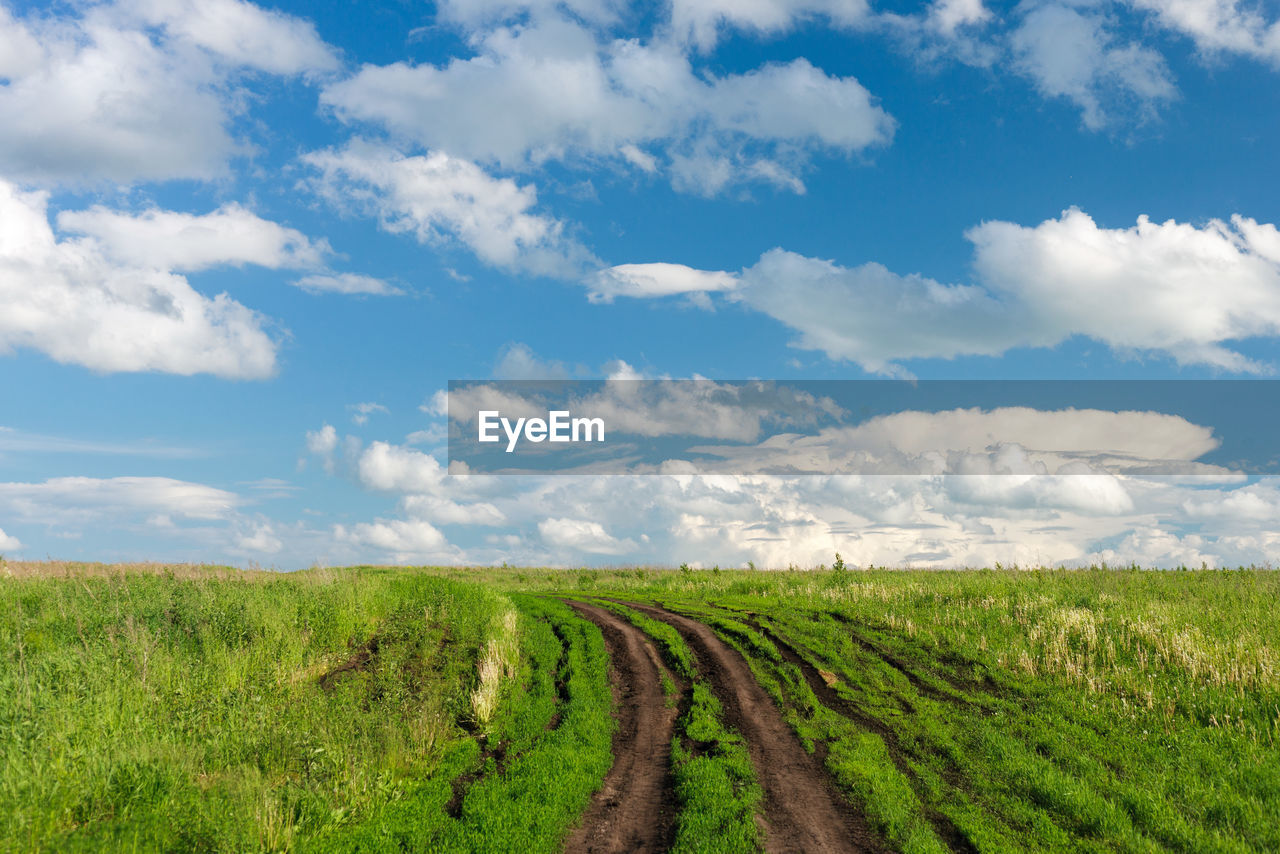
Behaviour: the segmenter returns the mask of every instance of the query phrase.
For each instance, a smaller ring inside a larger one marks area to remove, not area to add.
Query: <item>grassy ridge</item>
[[[415,840],[434,839],[449,850],[484,849],[484,840],[523,833],[532,850],[553,850],[607,769],[611,721],[602,641],[596,630],[558,605],[428,575],[393,571],[334,572],[295,575],[113,574],[100,577],[6,579],[0,586],[0,814],[0,849],[17,851],[126,849],[202,851],[379,849],[411,824]],[[457,777],[469,778],[456,817],[447,811]],[[484,744],[500,745],[509,760],[500,771]]]
[[[607,658],[599,631],[557,602],[517,596],[529,669],[522,673],[524,689],[498,710],[481,739],[461,742],[447,767],[421,779],[401,797],[385,805],[364,824],[313,839],[303,850],[380,852],[419,851],[489,851],[497,849],[537,852],[558,850],[560,841],[586,805],[611,764],[612,701],[607,682]]]

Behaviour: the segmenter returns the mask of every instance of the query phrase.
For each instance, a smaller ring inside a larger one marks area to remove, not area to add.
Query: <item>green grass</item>
[[[592,593],[655,602],[699,616],[748,657],[760,682],[780,701],[791,724],[807,742],[827,745],[827,768],[895,850],[933,850],[951,833],[980,850],[1280,851],[1280,610],[1280,575],[1267,571],[1160,572],[1098,569],[1080,571],[860,572],[620,572],[593,576]],[[749,626],[743,610],[798,648],[810,665],[835,676],[840,711],[818,702],[800,676]],[[522,587],[565,584],[564,576],[526,573]]]
[[[451,850],[483,850],[496,839],[520,839],[535,851],[553,851],[608,769],[611,727],[605,651],[598,631],[557,604],[422,574],[381,571],[346,571],[287,576],[177,577],[153,574],[7,580],[0,587],[0,849],[16,851],[100,851],[389,850],[407,839]],[[469,780],[457,817],[445,812],[461,776]],[[502,745],[505,761],[502,771],[482,745]],[[345,662],[354,665],[322,680]]]
[[[1260,852],[1280,850],[1280,577],[1263,571],[724,572],[352,569],[278,575],[183,567],[122,569],[10,564],[0,571],[0,851],[224,851],[557,850],[610,765],[611,701],[600,632],[549,595],[658,602],[701,619],[743,654],[805,744],[822,754],[833,779],[891,849],[925,853],[960,844],[982,851]],[[667,694],[682,697],[673,754],[679,850],[749,851],[760,842],[753,819],[761,798],[745,745],[730,731],[690,652],[674,628],[612,604],[655,640],[673,676]]]

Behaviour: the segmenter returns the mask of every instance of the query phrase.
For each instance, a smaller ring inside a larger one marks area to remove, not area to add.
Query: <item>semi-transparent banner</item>
[[[501,474],[650,474],[903,475],[910,474],[1031,475],[1119,474],[1227,478],[1280,473],[1280,380],[1073,381],[899,381],[523,380],[519,381],[450,381],[448,393],[448,453],[451,472]]]

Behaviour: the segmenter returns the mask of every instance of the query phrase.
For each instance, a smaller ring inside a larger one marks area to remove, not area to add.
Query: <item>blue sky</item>
[[[1280,165],[1280,6],[1215,0],[875,3],[852,0],[679,0],[658,4],[519,2],[249,4],[241,0],[0,3],[0,554],[26,558],[207,560],[288,568],[349,562],[818,564],[838,550],[854,563],[1264,563],[1280,541],[1280,494],[1271,478],[1139,479],[1103,472],[1082,476],[482,478],[445,475],[439,393],[450,379],[565,377],[1133,379],[1267,378],[1280,366]]]

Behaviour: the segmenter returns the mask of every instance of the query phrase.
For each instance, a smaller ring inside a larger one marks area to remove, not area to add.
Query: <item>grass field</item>
[[[0,576],[0,851],[556,851],[600,832],[625,851],[629,822],[665,822],[661,847],[684,851],[823,850],[928,851],[1277,851],[1280,836],[1280,575],[1267,571],[859,571],[827,572],[326,569],[283,575],[194,566],[109,566],[9,562]],[[629,781],[610,769],[657,720],[668,720],[661,816],[626,808]],[[620,667],[619,628],[606,631],[565,602],[593,603],[637,633],[651,654],[610,684],[610,656]],[[673,711],[633,718],[643,680],[652,682],[649,700]]]

